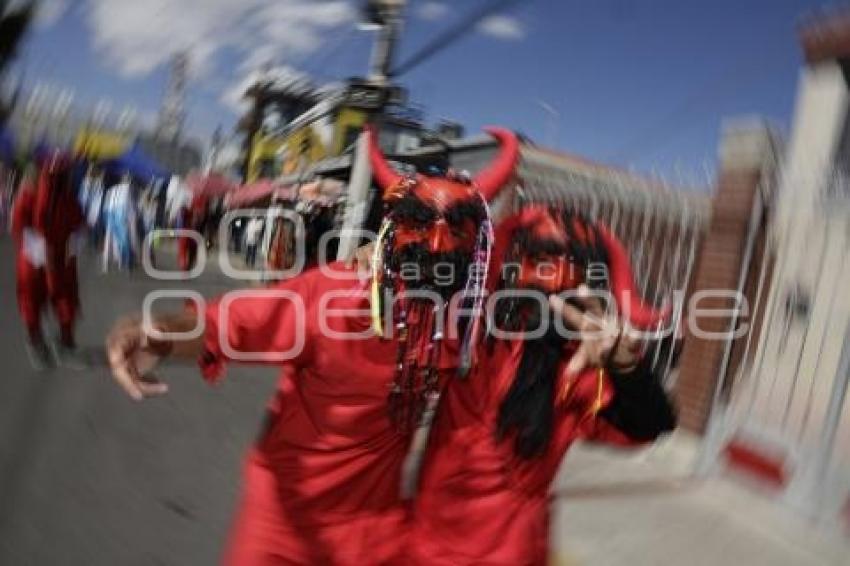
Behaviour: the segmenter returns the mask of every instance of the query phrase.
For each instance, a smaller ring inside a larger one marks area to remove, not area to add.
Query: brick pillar
[[[719,171],[716,190],[712,204],[712,216],[696,264],[692,291],[709,290],[737,290],[746,251],[747,237],[751,221],[754,201],[767,161],[773,157],[773,138],[764,124],[750,122],[732,123],[724,129],[721,141]],[[693,432],[702,433],[706,426],[726,347],[726,340],[704,339],[694,336],[692,327],[685,323],[685,337],[675,394],[679,407],[680,425]],[[730,328],[731,318],[704,318],[697,319],[699,330],[716,333],[725,332]],[[728,298],[703,299],[696,306],[700,309],[732,309],[733,303]]]

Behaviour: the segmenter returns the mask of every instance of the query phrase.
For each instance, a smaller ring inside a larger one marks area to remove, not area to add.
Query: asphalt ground
[[[103,353],[104,338],[113,321],[123,314],[139,311],[145,294],[161,288],[189,288],[211,297],[238,285],[213,268],[192,282],[165,283],[153,280],[140,271],[101,274],[99,259],[90,252],[80,259],[80,282],[83,317],[78,325],[78,342],[92,366],[84,370],[56,369],[34,372],[24,346],[24,334],[16,310],[13,246],[7,234],[0,236],[0,367],[0,565],[206,565],[218,563],[239,489],[241,458],[259,430],[265,404],[273,392],[277,374],[273,368],[229,368],[227,378],[214,387],[204,383],[195,367],[166,365],[160,373],[172,386],[169,395],[139,403],[133,402],[110,380]],[[45,326],[52,335],[55,325],[48,320]]]

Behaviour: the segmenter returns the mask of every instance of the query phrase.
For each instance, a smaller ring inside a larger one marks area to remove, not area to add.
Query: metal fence
[[[785,203],[784,214],[772,214],[767,221],[767,233],[756,259],[761,267],[753,274],[748,335],[741,341],[725,379],[727,385],[716,405],[706,438],[705,460],[710,466],[722,462],[723,448],[734,442],[750,445],[780,462],[788,482],[781,487],[784,500],[814,517],[831,520],[850,509],[850,402],[847,397],[847,385],[850,378],[850,294],[845,283],[850,275],[850,192],[844,175],[829,177],[821,192],[814,187],[793,187],[801,193],[822,195],[812,202],[802,201],[801,205]]]

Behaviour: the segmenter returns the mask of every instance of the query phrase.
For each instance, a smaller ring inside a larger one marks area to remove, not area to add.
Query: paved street
[[[217,563],[238,487],[240,457],[252,439],[275,382],[274,370],[233,368],[220,386],[208,387],[193,368],[169,367],[161,372],[172,386],[171,395],[135,405],[110,382],[100,353],[100,366],[84,371],[53,370],[41,373],[32,372],[23,345],[23,336],[15,308],[13,259],[10,239],[4,234],[0,240],[0,331],[3,337],[0,378],[0,564],[19,565],[160,565],[205,565]],[[98,263],[87,257],[80,270],[84,316],[78,337],[81,347],[99,353],[106,330],[118,314],[139,310],[145,292],[163,286],[147,279],[142,273],[101,275]],[[216,274],[204,276],[196,287],[207,296],[225,290],[228,281]]]
[[[0,307],[3,344],[0,378],[0,565],[207,565],[217,563],[238,489],[240,457],[253,438],[275,382],[275,370],[232,367],[224,383],[213,388],[202,382],[194,368],[172,366],[162,369],[172,388],[170,395],[137,405],[110,382],[100,351],[105,332],[117,315],[138,310],[147,291],[164,286],[139,273],[102,275],[94,258],[86,257],[81,269],[84,312],[79,342],[100,363],[86,371],[53,370],[36,374],[30,369],[15,309],[11,244],[5,235],[0,244]],[[575,565],[757,564],[767,566],[844,565],[850,549],[844,540],[817,532],[799,518],[744,489],[724,481],[689,481],[684,468],[676,469],[664,448],[623,453],[579,447],[571,453],[556,483],[552,563]],[[227,289],[231,284],[214,268],[192,286],[209,297]]]
[[[685,566],[847,566],[850,562],[850,538],[834,531],[820,529],[776,502],[775,495],[747,482],[742,478],[725,477],[691,478],[687,447],[691,438],[680,433],[648,449],[625,451],[593,446],[576,446],[571,450],[561,470],[553,492],[555,504],[552,529],[553,565],[558,566]]]

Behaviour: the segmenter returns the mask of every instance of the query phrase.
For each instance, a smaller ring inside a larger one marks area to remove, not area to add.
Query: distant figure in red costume
[[[516,137],[502,129],[495,132],[503,147],[494,163],[472,180],[415,175],[404,177],[390,168],[378,149],[374,134],[370,135],[373,170],[378,184],[383,188],[386,213],[379,240],[383,260],[372,282],[359,280],[353,269],[338,263],[327,266],[345,279],[315,269],[269,288],[284,298],[254,293],[236,299],[226,296],[203,312],[204,335],[196,340],[178,341],[147,335],[134,318],[118,323],[106,343],[115,380],[135,399],[165,393],[166,386],[144,375],[162,355],[200,360],[205,378],[217,379],[225,362],[239,360],[239,353],[254,352],[242,360],[282,365],[280,385],[269,411],[266,427],[246,462],[244,495],[226,555],[226,563],[241,566],[289,564],[363,565],[402,563],[407,510],[401,495],[401,472],[415,426],[443,384],[468,362],[476,341],[473,329],[461,337],[444,336],[438,328],[446,313],[427,298],[404,293],[416,291],[447,299],[459,290],[481,291],[492,241],[486,202],[512,175],[518,152]],[[155,319],[155,330],[174,332],[194,329],[198,316],[186,312]],[[292,351],[288,360],[272,356]]]
[[[59,324],[59,342],[56,347],[56,355],[63,364],[74,367],[81,365],[76,349],[74,326],[79,310],[79,303],[76,256],[84,241],[79,232],[83,225],[83,216],[77,199],[72,190],[70,164],[58,156],[43,164],[35,188],[28,179],[24,182],[13,211],[13,232],[17,246],[17,288],[19,311],[26,327],[34,365],[40,368],[50,366],[52,361],[42,333],[41,314],[49,303]]]
[[[190,271],[194,266],[197,254],[197,242],[195,238],[180,236],[177,241],[178,251],[178,266],[183,271]],[[189,230],[194,230],[193,209],[192,205],[184,205],[179,210],[178,215],[178,228]]]
[[[593,224],[567,213],[530,207],[499,228],[513,231],[500,252],[506,262],[498,272],[500,291],[537,291],[537,301],[522,293],[501,300],[495,309],[497,328],[524,334],[548,322],[548,329],[539,337],[491,339],[468,380],[454,379],[448,384],[435,419],[425,457],[408,546],[409,563],[433,566],[487,565],[491,566],[546,565],[549,551],[549,489],[564,456],[573,441],[584,440],[630,445],[651,441],[675,426],[675,415],[662,387],[618,318],[609,315],[600,301],[586,292],[565,302],[557,294],[587,286],[610,290],[623,316],[638,328],[656,327],[669,313],[655,312],[629,297],[632,275],[623,248],[604,226]],[[555,316],[563,318],[574,335],[556,331]]]

